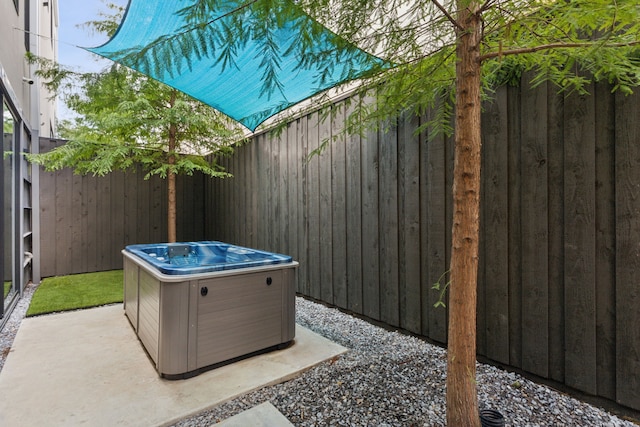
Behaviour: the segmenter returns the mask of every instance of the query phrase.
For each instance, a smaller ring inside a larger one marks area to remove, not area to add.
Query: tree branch
[[[446,17],[458,30],[463,31],[465,30],[450,13],[440,4],[438,0],[431,0],[432,2]]]
[[[502,50],[481,55],[478,57],[478,61],[482,62],[482,61],[493,58],[530,53],[547,50],[557,49],[580,48],[591,47],[598,44],[597,42],[585,42],[581,43],[557,43],[545,44],[528,48],[524,48],[508,50]],[[602,47],[616,48],[636,46],[640,44],[640,40],[636,41],[623,43],[615,43],[601,44]]]

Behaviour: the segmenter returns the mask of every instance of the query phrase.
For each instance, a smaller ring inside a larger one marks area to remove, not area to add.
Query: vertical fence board
[[[288,235],[290,228],[290,216],[291,212],[289,208],[289,200],[292,195],[290,185],[290,181],[292,174],[289,168],[288,134],[284,130],[279,140],[280,150],[280,155],[279,159],[281,172],[280,177],[280,217],[278,221],[280,229],[280,243],[279,252],[286,253],[290,252],[288,245],[289,239]]]
[[[142,213],[142,206],[138,207],[139,198],[145,199],[144,186],[140,185],[137,173],[128,171],[124,175],[124,197],[123,201],[124,205],[123,209],[124,221],[124,245],[126,245],[139,242],[135,241],[135,236],[142,231],[143,224],[138,219]],[[144,218],[147,218],[145,214]]]
[[[279,177],[281,169],[280,155],[281,145],[281,136],[270,136],[267,136],[270,151],[269,170],[269,177],[268,202],[269,216],[267,226],[269,230],[269,237],[267,249],[270,251],[279,252],[281,233],[280,234],[281,216],[281,190]]]
[[[162,188],[161,193],[160,204],[162,211],[162,219],[160,223],[160,233],[162,237],[161,242],[168,241],[168,183],[166,179],[162,179]]]
[[[76,226],[76,224],[81,224],[83,215],[83,193],[82,178],[80,175],[73,173],[71,178],[72,194],[71,204],[68,208],[71,221],[70,228],[70,246],[71,270],[73,274],[82,272],[83,247],[82,243],[81,228]]]
[[[97,213],[96,195],[97,189],[97,181],[95,177],[91,176],[87,176],[82,179],[83,208],[81,236],[83,251],[83,270],[80,272],[97,271],[97,264],[96,243],[99,239],[97,233],[96,221]]]
[[[320,275],[320,299],[331,304],[335,303],[335,294],[333,286],[332,267],[332,203],[332,162],[331,125],[328,118],[320,118],[318,126],[319,138],[320,144],[328,144],[322,152],[317,156],[319,172],[318,178],[319,192],[318,220],[320,228],[319,247]]]
[[[196,173],[191,177],[194,182],[193,200],[192,204],[195,215],[193,222],[190,226],[193,230],[193,239],[198,240],[205,240],[205,229],[204,225],[205,219],[205,200],[202,196],[205,186],[205,180],[209,180],[210,178],[200,173]],[[188,205],[185,209],[189,209]]]
[[[288,186],[288,201],[287,208],[289,217],[286,225],[287,233],[287,253],[291,255],[295,260],[299,260],[298,234],[301,232],[298,227],[299,223],[299,211],[300,207],[298,195],[299,170],[298,165],[299,161],[298,157],[297,134],[297,121],[287,125],[287,148]]]
[[[421,334],[430,337],[432,332],[429,330],[431,311],[436,309],[433,305],[433,299],[436,292],[432,289],[433,283],[431,279],[429,244],[429,218],[431,214],[430,210],[431,208],[428,189],[432,178],[429,174],[430,170],[428,166],[430,159],[428,155],[431,144],[427,130],[422,130],[419,134],[418,138],[419,142],[419,170],[420,228],[420,258],[421,272],[420,276],[421,286]],[[427,119],[422,113],[419,117],[418,124],[422,124]]]
[[[162,223],[166,222],[166,208],[162,204],[162,195],[166,190],[166,181],[159,178],[155,178],[151,180],[150,209],[149,215],[150,221],[150,231],[149,242],[161,242],[166,241],[166,236],[162,234]]]
[[[52,276],[56,274],[56,236],[57,224],[59,216],[56,210],[56,189],[57,185],[56,178],[57,174],[40,169],[40,174],[41,188],[39,193],[40,203],[40,210],[39,214],[40,220],[40,237],[42,252],[40,259],[41,277],[47,277]],[[55,147],[57,141],[44,138],[40,140],[40,152],[44,153],[49,151]],[[38,236],[33,237],[38,239]]]
[[[309,295],[317,299],[321,299],[321,272],[320,257],[321,231],[320,222],[318,216],[320,212],[320,178],[319,155],[314,155],[309,159],[308,166],[307,188],[308,196],[307,216],[308,232],[308,253],[307,257],[308,267],[308,277]],[[307,124],[308,146],[308,151],[311,152],[319,148],[319,132],[318,113],[312,113],[308,118]]]
[[[640,159],[640,124],[637,119],[640,108],[640,97],[636,95],[632,97],[616,94],[616,121],[615,125],[616,139],[615,160],[616,182],[616,346],[616,402],[635,408],[640,408],[640,335],[637,330],[640,323],[640,295],[637,276],[640,269],[640,201]]]
[[[388,124],[389,130],[380,132],[379,139],[379,207],[380,217],[379,221],[380,261],[380,294],[381,320],[393,326],[399,326],[399,298],[398,275],[398,161],[397,144],[398,136],[397,121]]]
[[[483,290],[484,304],[478,311],[483,313],[484,323],[485,350],[483,354],[492,359],[504,363],[509,362],[509,349],[508,258],[509,251],[508,240],[508,126],[507,88],[497,89],[495,101],[486,104],[485,111],[482,117],[483,129],[483,185],[483,192],[481,224],[483,253],[484,257],[480,259],[480,264],[484,265]]]
[[[71,181],[71,171],[65,169],[54,172],[56,184],[55,193],[56,230],[55,241],[56,248],[55,255],[56,263],[55,275],[68,274],[73,271],[71,253],[72,255],[70,238],[71,234],[72,219],[70,213],[70,209],[72,209],[72,200]]]
[[[100,197],[98,201],[98,207],[97,228],[100,238],[96,243],[99,267],[98,271],[103,270],[107,270],[112,265],[111,258],[111,254],[108,249],[111,244],[111,235],[112,231],[111,224],[111,175],[100,178],[98,185],[98,193]]]
[[[615,102],[609,85],[600,84],[595,87],[594,95],[596,99],[597,110],[595,120],[595,164],[596,170],[595,183],[596,261],[595,269],[596,279],[596,362],[597,370],[596,375],[597,395],[615,400],[615,376],[610,374],[615,371],[615,346],[616,342],[615,325],[616,318],[615,293],[615,174]]]
[[[521,122],[522,112],[520,108],[521,100],[521,88],[507,87],[508,97],[507,105],[509,113],[507,120],[508,130],[508,178],[509,182],[508,193],[508,218],[509,234],[508,238],[509,256],[508,264],[509,276],[509,313],[510,317],[509,328],[509,364],[515,367],[522,367],[522,260],[522,250],[521,245],[522,235],[520,188],[521,184]]]
[[[363,314],[363,276],[362,267],[363,263],[362,254],[362,189],[361,142],[359,134],[348,135],[346,143],[346,206],[347,260],[347,287],[348,299],[347,308],[359,314]],[[353,114],[355,106],[348,104],[346,115]]]
[[[595,132],[594,126],[595,120],[594,100],[592,96],[574,94],[568,95],[565,99],[564,124],[565,158],[564,162],[565,222],[565,324],[566,330],[565,373],[566,383],[575,388],[592,394],[596,393],[595,290]]]
[[[259,209],[258,204],[260,187],[259,189],[258,159],[259,155],[258,146],[254,140],[249,146],[251,160],[250,165],[251,187],[247,190],[250,194],[251,215],[250,226],[250,233],[251,237],[250,239],[251,247],[258,247],[259,221]]]
[[[249,193],[254,184],[250,181],[250,171],[247,169],[251,162],[249,150],[242,146],[235,149],[237,153],[235,156],[238,160],[235,167],[235,175],[239,176],[239,183],[237,186],[237,193],[235,196],[238,200],[239,210],[234,212],[238,223],[238,244],[244,246],[251,246],[248,242],[250,231],[250,198]]]
[[[88,238],[88,232],[82,232],[85,230],[89,231],[89,187],[90,183],[88,177],[82,177],[79,184],[81,197],[80,206],[80,227],[75,226],[79,229],[78,237],[80,241],[81,252],[80,257],[81,260],[79,272],[83,272],[88,271],[90,252],[89,248],[91,244]]]
[[[266,143],[266,135],[263,134],[258,136],[254,142],[257,147],[257,177],[258,179],[256,183],[257,197],[257,245],[258,249],[265,249],[267,246],[267,235],[268,231],[266,227],[266,222],[268,218],[267,206],[268,188],[268,171],[267,167],[268,157],[268,152],[265,147]]]
[[[176,178],[176,193],[175,197],[176,203],[176,238],[178,242],[187,240],[184,231],[184,224],[187,220],[189,214],[184,208],[185,204],[184,202],[187,196],[185,190],[185,181],[182,177],[178,176]],[[128,186],[125,186],[125,194],[126,192]],[[125,230],[125,239],[127,235]],[[126,203],[125,205],[125,211],[126,209]]]
[[[558,94],[555,86],[549,86],[548,91],[548,118],[549,122],[548,133],[548,177],[551,189],[548,194],[549,200],[549,226],[548,246],[549,294],[549,377],[559,381],[564,381],[565,363],[565,351],[564,294],[564,275],[565,271],[564,258],[564,169],[564,129],[563,118],[564,94]]]
[[[233,176],[230,181],[231,191],[229,205],[229,210],[232,220],[232,239],[228,242],[236,244],[241,244],[244,226],[243,215],[244,209],[242,189],[244,184],[242,167],[240,165],[240,155],[235,155],[230,158],[230,170]]]
[[[400,319],[399,326],[414,333],[420,333],[422,321],[421,314],[421,298],[420,213],[420,138],[415,132],[419,125],[419,117],[412,113],[406,113],[401,116],[398,132],[398,165],[399,231],[399,274],[398,278],[399,294],[399,309]]]
[[[141,170],[136,175],[138,183],[138,190],[135,196],[135,200],[137,205],[135,222],[136,226],[136,235],[129,240],[130,243],[150,243],[151,230],[152,224],[151,218],[153,214],[151,211],[152,200],[151,199],[153,187],[152,186],[153,182],[157,177],[150,178],[149,180],[144,180],[144,174]],[[148,219],[145,221],[140,219]]]
[[[441,134],[432,136],[427,145],[426,166],[426,178],[425,207],[428,211],[426,226],[426,246],[425,250],[427,262],[428,311],[427,324],[422,328],[429,331],[429,336],[434,340],[442,343],[446,342],[447,332],[447,310],[442,307],[434,307],[440,296],[439,292],[431,290],[431,286],[439,281],[444,286],[448,280],[447,252],[449,248],[447,244],[447,198],[445,193],[452,191],[446,184],[447,159],[445,137]],[[429,114],[427,120],[434,119]]]
[[[109,253],[109,265],[117,265],[118,262],[121,262],[122,255],[116,248],[125,246],[125,217],[124,213],[125,205],[124,201],[125,183],[125,175],[121,172],[115,172],[110,174],[110,205],[109,209],[110,213],[111,244],[105,243],[105,248]]]
[[[298,275],[298,291],[306,295],[310,295],[309,282],[309,255],[308,251],[309,243],[309,217],[308,166],[307,157],[309,150],[308,142],[309,136],[308,137],[307,117],[302,117],[296,121],[297,128],[296,130],[298,150],[297,164],[297,168],[299,179],[297,187],[298,191],[298,224],[297,228],[298,232],[298,258],[299,262]]]
[[[547,218],[548,213],[547,146],[547,101],[546,90],[538,90],[525,87],[522,91],[522,120],[521,125],[522,135],[521,158],[522,174],[521,178],[522,262],[522,368],[543,377],[548,377],[548,267],[547,243],[548,239]]]
[[[380,302],[379,247],[378,232],[379,228],[378,217],[378,170],[379,166],[377,132],[373,131],[367,131],[362,140],[362,222],[362,255],[363,263],[362,267],[363,277],[363,314],[373,319],[380,319]],[[371,98],[366,98],[361,102],[372,102]]]
[[[341,136],[331,144],[331,187],[332,201],[331,206],[332,244],[331,261],[334,302],[339,307],[348,307],[347,288],[347,245],[346,212],[346,144],[344,136]],[[346,104],[342,102],[336,106],[331,125],[334,133],[340,135],[344,121]]]
[[[270,237],[268,243],[268,250],[273,251],[279,251],[280,245],[280,234],[279,230],[281,222],[281,206],[279,182],[280,168],[280,136],[269,136],[268,139],[271,152],[269,168],[269,181],[270,185],[268,201],[270,213],[268,223]]]
[[[232,176],[228,178],[225,178],[225,183],[226,189],[223,208],[225,213],[226,220],[225,221],[226,226],[225,229],[225,241],[233,244],[237,243],[237,228],[238,220],[235,211],[237,180],[235,174],[234,157],[229,157],[225,159],[226,169],[230,172]]]
[[[230,178],[225,178],[220,180],[218,186],[219,190],[219,194],[216,194],[215,203],[217,213],[216,220],[218,222],[216,240],[226,241],[228,237],[227,231],[229,226],[228,220],[229,218],[227,212],[227,202],[229,195],[228,187]],[[226,158],[220,158],[219,161],[224,170],[228,172],[228,162]]]

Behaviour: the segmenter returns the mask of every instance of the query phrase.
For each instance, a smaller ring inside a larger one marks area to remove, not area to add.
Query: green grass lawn
[[[11,281],[7,281],[9,282],[4,282],[4,290],[3,297],[5,297],[9,294],[11,287]]]
[[[27,316],[32,316],[56,312],[94,307],[123,301],[123,270],[118,270],[54,277],[43,279],[34,294],[27,312]]]

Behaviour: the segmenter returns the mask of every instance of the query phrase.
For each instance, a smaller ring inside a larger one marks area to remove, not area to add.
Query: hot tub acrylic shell
[[[278,255],[277,262],[254,264],[245,267],[234,261],[237,265],[231,268],[216,267],[207,271],[198,270],[191,274],[162,273],[156,266],[134,252],[143,245],[133,245],[122,251],[124,259],[124,311],[160,375],[169,379],[186,378],[221,364],[256,353],[287,346],[295,338],[295,273],[298,263],[285,256]],[[221,242],[190,242],[178,244],[196,247]],[[251,249],[229,245],[238,251],[255,251]],[[160,245],[150,245],[157,251]]]
[[[163,244],[150,244],[130,245],[125,248],[126,251],[135,255],[152,265],[162,274],[171,275],[198,274],[224,270],[242,269],[267,265],[288,263],[292,262],[292,257],[285,255],[258,250],[216,241],[203,241],[201,242],[194,242]]]

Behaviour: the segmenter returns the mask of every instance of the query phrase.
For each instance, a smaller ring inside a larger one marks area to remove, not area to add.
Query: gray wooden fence
[[[607,85],[591,86],[591,96],[557,94],[554,87],[543,85],[537,88],[500,88],[493,102],[486,103],[483,118],[483,153],[482,222],[478,302],[478,352],[492,360],[640,410],[640,193],[640,96],[613,95]],[[240,148],[226,166],[235,179],[206,182],[206,221],[213,226],[210,238],[291,254],[300,261],[298,291],[302,294],[444,343],[447,336],[447,310],[433,307],[439,295],[430,288],[448,268],[451,224],[452,139],[440,136],[428,142],[427,135],[415,135],[415,129],[425,117],[403,116],[388,130],[336,142],[322,154],[306,161],[308,153],[340,127],[344,104],[336,104],[337,116],[332,123],[319,121],[317,112],[295,120],[281,136],[258,135],[252,143]]]
[[[161,242],[167,241],[167,182],[156,177],[144,181],[144,172],[115,172],[103,177],[84,176],[76,175],[68,168],[52,173],[41,171],[39,198],[41,230],[40,235],[41,249],[40,264],[42,277],[118,269],[122,269],[122,256],[120,252],[127,244]],[[204,236],[204,224],[203,175],[196,175],[189,177],[178,177],[177,184],[178,204],[177,235],[180,240],[202,240]],[[46,152],[65,141],[40,138],[40,152]]]
[[[555,88],[544,85],[537,88],[500,88],[483,113],[483,180],[478,305],[478,353],[492,360],[612,401],[640,411],[640,286],[640,94],[627,97],[612,93],[606,84],[590,87],[591,96],[557,94]],[[290,254],[300,262],[297,292],[445,344],[447,336],[447,311],[433,306],[439,297],[431,285],[448,269],[451,225],[452,139],[415,134],[414,129],[428,117],[405,116],[392,123],[389,131],[349,137],[333,144],[322,154],[307,160],[308,153],[340,127],[345,104],[339,102],[333,122],[322,122],[316,112],[292,121],[279,137],[261,133],[225,162],[234,179],[212,180],[197,176],[180,179],[178,240],[213,239]],[[43,276],[122,268],[120,251],[126,244],[166,241],[165,183],[159,180],[144,181],[141,174],[113,174],[104,178],[80,177],[63,170],[41,178],[41,267]],[[42,151],[58,142],[42,139]]]

